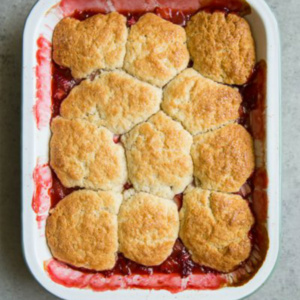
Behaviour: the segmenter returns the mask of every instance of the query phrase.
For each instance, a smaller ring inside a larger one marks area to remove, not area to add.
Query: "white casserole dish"
[[[188,297],[192,299],[240,299],[249,295],[259,288],[267,279],[275,266],[279,249],[280,223],[280,71],[280,45],[278,27],[275,19],[269,8],[263,0],[247,0],[252,9],[252,14],[246,17],[251,25],[257,48],[257,60],[264,59],[267,63],[267,78],[266,121],[267,132],[266,147],[266,167],[269,179],[268,194],[269,201],[268,212],[268,229],[270,245],[265,262],[254,277],[244,285],[237,287],[227,287],[216,290],[188,290],[175,294],[163,290],[155,291],[137,289],[97,292],[87,289],[68,288],[57,284],[50,279],[44,269],[43,263],[51,257],[44,234],[44,219],[47,213],[47,208],[41,207],[38,215],[39,221],[37,225],[37,215],[32,208],[32,196],[36,189],[33,178],[36,164],[41,165],[48,162],[48,144],[50,136],[49,115],[43,114],[40,122],[44,124],[40,129],[37,128],[33,108],[36,104],[37,86],[36,88],[37,40],[42,35],[50,41],[53,29],[63,15],[57,14],[58,9],[50,9],[60,1],[58,0],[40,0],[33,8],[26,21],[23,40],[23,82],[22,133],[22,210],[23,244],[24,256],[30,270],[38,282],[47,290],[60,298],[76,300],[83,299],[130,299],[134,298],[145,299],[184,299]],[[49,86],[38,87],[41,91],[43,100],[39,107],[49,108],[51,101],[49,68]],[[48,176],[46,167],[37,176]]]

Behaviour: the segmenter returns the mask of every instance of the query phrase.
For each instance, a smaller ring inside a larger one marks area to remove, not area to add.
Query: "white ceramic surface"
[[[40,0],[34,7],[28,17],[25,27],[23,45],[23,101],[22,124],[22,178],[23,182],[22,189],[22,214],[23,236],[23,249],[26,262],[33,275],[40,284],[50,292],[63,299],[77,300],[88,299],[103,299],[107,300],[118,299],[180,299],[195,299],[199,300],[208,299],[212,300],[217,299],[227,300],[240,299],[252,293],[266,281],[273,269],[277,259],[279,248],[280,222],[280,94],[280,43],[277,23],[267,4],[262,0],[247,0],[252,8],[252,14],[246,17],[251,25],[256,42],[258,59],[265,59],[268,65],[267,76],[267,109],[266,113],[267,127],[266,154],[266,165],[269,179],[268,196],[269,200],[268,221],[268,227],[270,246],[265,262],[253,279],[241,287],[228,287],[217,290],[206,290],[202,291],[192,290],[183,291],[177,294],[172,294],[167,291],[131,290],[122,290],[102,292],[97,292],[87,289],[66,288],[53,282],[44,271],[43,262],[51,257],[42,231],[37,228],[36,215],[32,209],[31,204],[34,187],[32,175],[38,159],[43,162],[48,162],[48,148],[50,133],[49,126],[38,131],[32,109],[36,100],[36,82],[35,75],[37,40],[41,34],[51,40],[52,30],[60,17],[48,11],[59,0]]]

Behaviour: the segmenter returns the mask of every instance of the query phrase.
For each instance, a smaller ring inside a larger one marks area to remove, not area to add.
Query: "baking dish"
[[[228,287],[217,290],[187,290],[174,295],[165,290],[153,291],[136,289],[100,292],[95,292],[89,289],[67,288],[52,281],[44,270],[44,261],[48,260],[51,256],[46,243],[43,227],[50,205],[50,199],[47,191],[51,182],[51,175],[50,170],[47,166],[48,158],[48,145],[50,134],[49,126],[51,99],[51,67],[50,63],[51,51],[51,45],[49,44],[54,26],[63,16],[58,6],[58,1],[41,0],[35,5],[28,18],[25,27],[23,49],[23,119],[22,123],[23,137],[22,193],[23,245],[25,259],[32,273],[39,283],[52,293],[64,299],[114,299],[121,298],[128,299],[134,297],[170,299],[184,299],[188,297],[204,299],[240,299],[255,291],[267,279],[275,265],[279,248],[280,212],[280,56],[280,49],[278,28],[274,17],[265,2],[261,0],[248,0],[252,8],[252,12],[247,18],[251,25],[257,47],[257,58],[266,60],[268,66],[267,73],[267,96],[266,123],[267,127],[266,150],[266,167],[269,179],[268,194],[269,201],[268,212],[268,230],[270,245],[268,253],[264,263],[254,278],[244,285],[237,287]],[[112,9],[112,3],[105,0],[103,9]],[[103,1],[90,1],[91,6],[97,6]],[[43,199],[43,203],[38,203],[38,199]],[[32,194],[37,201],[32,201]],[[81,5],[81,1],[77,1],[77,5]],[[42,82],[36,79],[43,78]],[[71,9],[65,5],[66,10]]]

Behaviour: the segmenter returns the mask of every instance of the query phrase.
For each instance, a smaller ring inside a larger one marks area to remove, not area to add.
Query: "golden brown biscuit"
[[[121,139],[125,147],[129,178],[134,187],[138,191],[142,191],[166,198],[172,198],[176,194],[181,193],[192,180],[193,165],[190,153],[190,149],[192,142],[192,138],[190,134],[183,129],[181,125],[173,120],[161,111],[153,116],[146,122],[139,124],[126,134]]]
[[[66,99],[62,103],[60,111],[62,117],[70,119],[78,118],[87,120],[97,125],[102,125],[106,127],[116,134],[121,134],[129,131],[132,127],[148,118],[159,110],[162,94],[160,89],[138,80],[122,71],[115,71],[111,72],[104,72],[99,77],[92,81],[88,80],[84,80],[80,85],[74,88]]]
[[[218,12],[210,13],[202,11],[193,16],[187,24],[186,28],[188,49],[194,62],[194,68],[203,75],[218,82],[230,84],[236,84],[240,85],[245,83],[249,78],[255,65],[255,47],[250,27],[246,20],[234,14],[226,14],[222,12]]]
[[[112,190],[121,191],[126,180],[127,176],[125,155],[122,145],[113,143],[113,135],[110,131],[103,127],[98,127],[84,120],[69,120],[58,117],[52,120],[51,129],[53,134],[50,143],[50,162],[51,166],[64,186],[69,187],[74,187],[76,186],[93,189]]]
[[[125,54],[125,48],[128,32],[126,25],[126,18],[115,12],[106,15],[98,14],[83,21],[80,21],[73,18],[63,18],[54,29],[53,38],[53,58],[56,63],[62,66],[70,68],[72,73],[73,77],[78,78],[86,77],[94,71],[100,69],[113,69],[122,67]]]
[[[141,17],[137,23],[131,27],[126,48],[126,54],[124,62],[124,69],[135,77],[161,87],[165,85],[170,80],[179,72],[188,66],[189,59],[189,54],[186,45],[186,35],[184,29],[151,13],[148,13]]]
[[[140,264],[150,266],[159,265],[171,254],[173,246],[178,236],[179,224],[179,218],[176,204],[172,200],[160,198],[146,193],[135,193],[126,200],[126,195],[118,216],[119,247],[119,251],[123,253],[126,257]]]
[[[193,135],[206,131],[209,129],[214,129],[220,125],[234,121],[239,117],[239,109],[242,99],[238,90],[227,86],[216,83],[210,79],[206,79],[193,69],[186,69],[168,84],[165,89],[162,105],[162,109],[173,118],[178,121]]]
[[[191,153],[194,164],[194,175],[200,182],[200,186],[205,189],[209,189],[226,192],[237,192],[240,188],[250,176],[254,169],[255,161],[252,137],[243,126],[236,124],[230,124],[214,131],[199,135],[194,137],[194,141],[191,149]]]
[[[251,242],[248,236],[250,230],[254,222],[254,219],[248,205],[247,201],[237,195],[233,195],[207,191],[199,188],[195,188],[186,190],[183,199],[183,206],[180,212],[180,237],[185,245],[192,254],[192,259],[197,263],[224,272],[229,272],[235,268],[241,262],[248,258],[251,250]]]
[[[114,192],[97,192],[85,190],[81,190],[72,193],[59,202],[48,218],[46,226],[46,235],[48,244],[54,257],[73,266],[101,271],[113,268],[115,264],[118,247],[118,233],[117,215],[122,199],[122,195]]]

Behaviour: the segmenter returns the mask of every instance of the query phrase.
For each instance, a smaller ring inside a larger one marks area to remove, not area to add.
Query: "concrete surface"
[[[49,294],[35,282],[24,264],[21,249],[20,204],[20,121],[21,95],[21,51],[23,24],[35,0],[0,0],[0,7],[0,164],[1,169],[0,176],[0,299],[7,300],[32,299],[46,300],[58,299]],[[283,127],[283,166],[282,170],[283,186],[282,211],[282,239],[280,260],[274,273],[268,282],[257,292],[247,299],[256,300],[300,300],[300,201],[299,197],[300,193],[300,64],[300,36],[299,32],[300,24],[300,0],[266,0],[278,18],[281,31],[282,43],[282,74],[283,92],[282,105]]]

